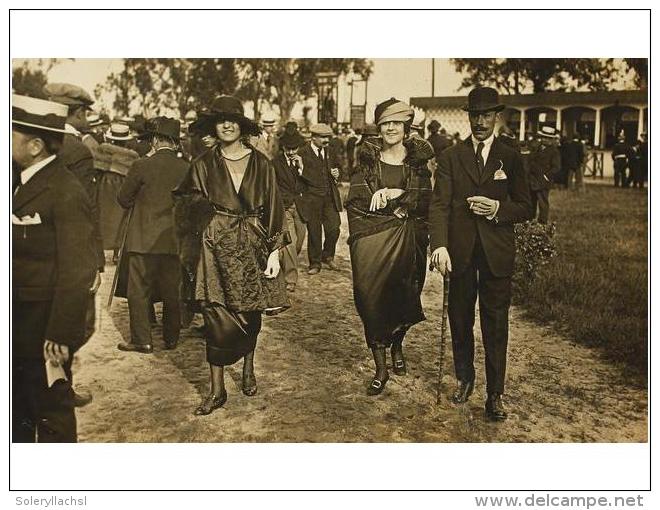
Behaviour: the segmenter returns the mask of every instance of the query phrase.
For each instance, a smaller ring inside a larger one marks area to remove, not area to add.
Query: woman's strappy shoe
[[[246,378],[244,376],[242,383],[242,392],[247,396],[252,396],[256,395],[257,391],[257,383],[255,375],[251,373],[251,376]]]
[[[386,384],[389,379],[389,375],[383,379],[374,378],[371,383],[367,388],[367,396],[375,396],[381,394],[384,389]]]
[[[226,403],[227,399],[227,393],[225,390],[221,395],[216,397],[214,394],[210,394],[204,398],[202,402],[194,411],[194,415],[201,416],[211,414],[215,410],[221,407]]]
[[[402,349],[400,347],[397,349],[393,347],[391,350],[392,363],[393,369],[394,374],[400,376],[406,375],[407,371],[405,358],[404,358]]]

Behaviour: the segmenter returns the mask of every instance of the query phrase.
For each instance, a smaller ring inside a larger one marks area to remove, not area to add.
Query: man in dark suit
[[[312,138],[311,143],[302,147],[299,153],[303,161],[303,167],[302,177],[307,187],[303,195],[301,203],[303,207],[301,214],[307,223],[308,239],[307,246],[308,250],[309,266],[308,274],[316,274],[320,272],[322,263],[331,270],[337,270],[334,260],[336,246],[340,231],[340,220],[339,213],[342,209],[341,199],[337,188],[337,184],[340,174],[340,168],[339,156],[329,148],[329,143],[333,135],[331,128],[325,124],[316,124],[311,127]],[[323,232],[326,238],[322,244]]]
[[[531,192],[532,210],[539,223],[547,224],[549,220],[550,205],[549,198],[552,183],[561,171],[561,155],[557,145],[558,135],[555,128],[550,126],[544,126],[537,133],[537,142],[534,146],[528,159],[528,178]]]
[[[12,165],[20,171],[12,202],[13,275],[12,314],[12,442],[75,442],[77,438],[73,393],[71,387],[71,365],[73,354],[84,343],[86,315],[97,264],[94,250],[91,202],[80,182],[63,164],[57,154],[63,141],[67,109],[64,105],[14,94],[12,105]]]
[[[432,265],[443,274],[452,273],[449,295],[449,315],[455,367],[458,385],[452,401],[457,404],[466,402],[474,389],[474,335],[475,305],[478,294],[482,334],[486,360],[486,415],[490,420],[499,421],[507,418],[501,399],[504,389],[508,335],[508,316],[511,297],[511,280],[515,258],[514,223],[527,220],[531,214],[531,204],[528,185],[519,154],[494,137],[494,129],[502,109],[496,89],[485,87],[470,91],[467,107],[472,134],[469,138],[443,152],[439,158],[436,181],[429,215]]]
[[[95,228],[94,236],[97,261],[97,272],[94,285],[90,292],[95,296],[101,284],[101,275],[104,271],[105,259],[101,234],[97,201],[98,195],[98,178],[94,163],[93,153],[89,147],[83,140],[84,133],[90,130],[87,114],[94,102],[90,95],[82,88],[76,85],[65,83],[49,83],[44,88],[44,92],[50,101],[59,103],[68,107],[68,113],[66,124],[67,132],[64,136],[63,144],[58,154],[60,161],[78,178],[90,197],[92,205],[92,217]],[[86,337],[91,338],[95,331],[96,313],[95,299],[91,299],[87,313]],[[81,407],[91,402],[93,396],[86,392],[74,392],[76,407]]]
[[[180,124],[178,120],[164,117],[156,117],[147,124],[146,136],[150,138],[154,152],[152,156],[135,161],[119,191],[117,199],[121,206],[132,210],[124,250],[128,255],[128,299],[130,320],[131,342],[123,342],[118,345],[119,350],[146,353],[153,353],[150,319],[152,300],[158,294],[163,302],[163,335],[166,348],[173,349],[178,343],[181,325],[181,316],[179,290],[181,273],[174,233],[172,192],[184,178],[188,170],[189,164],[178,157],[176,149],[180,134]]]
[[[625,135],[622,131],[618,137],[617,142],[612,149],[612,156],[614,168],[614,186],[628,187],[629,184],[627,175],[628,163],[628,159],[630,148],[625,139]]]
[[[578,191],[584,190],[583,171],[582,165],[584,161],[585,155],[584,147],[581,140],[578,132],[575,132],[571,140],[565,145],[564,154],[564,161],[567,171],[567,188],[574,188]],[[573,180],[575,184],[573,186]]]
[[[294,292],[298,281],[298,258],[302,249],[306,228],[298,210],[302,194],[306,190],[306,186],[301,176],[303,172],[304,164],[302,158],[298,153],[299,149],[305,142],[297,130],[297,126],[288,124],[279,141],[279,145],[282,150],[273,161],[278,185],[284,205],[288,231],[292,240],[282,252],[283,256],[282,267],[288,291]]]
[[[434,119],[429,123],[428,127],[430,134],[427,140],[432,146],[437,160],[442,152],[447,148],[452,146],[452,142],[445,136],[439,133],[441,126],[440,122]]]

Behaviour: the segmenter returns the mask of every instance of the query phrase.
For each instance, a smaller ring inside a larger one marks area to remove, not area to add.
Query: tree
[[[15,60],[12,75],[12,88],[17,94],[29,96],[42,99],[47,99],[43,89],[48,82],[47,75],[50,70],[61,60],[59,59],[26,59],[22,60]]]
[[[634,80],[636,86],[642,89],[646,89],[648,85],[648,60],[645,58],[625,58],[624,61],[628,69],[633,71],[634,75],[635,75]]]
[[[99,98],[104,90],[114,94],[113,108],[120,114],[128,115],[134,112],[139,112],[146,116],[169,114],[183,116],[191,109],[199,109],[208,108],[214,97],[219,94],[230,94],[234,92],[237,81],[234,59],[125,59],[124,68],[120,73],[113,73],[107,78],[105,83],[97,87],[96,94]]]
[[[295,104],[300,100],[315,93],[316,73],[323,71],[333,71],[339,73],[354,73],[366,78],[371,74],[372,62],[365,59],[125,59],[125,67],[121,72],[112,74],[95,92],[98,97],[102,97],[104,91],[114,94],[113,107],[118,113],[127,115],[138,111],[147,116],[170,113],[183,116],[189,110],[207,108],[218,94],[237,94],[242,100],[253,102],[256,120],[258,120],[262,103],[279,106],[281,119],[288,119]]]
[[[611,85],[618,76],[618,69],[609,61],[601,59],[580,58],[576,59],[560,59],[539,58],[535,59],[451,59],[457,71],[466,74],[461,84],[461,88],[466,88],[478,85],[489,85],[510,94],[518,94],[527,89],[531,89],[534,93],[556,90],[573,90],[585,87],[591,90],[602,90]]]
[[[288,120],[294,107],[297,102],[314,94],[316,83],[316,73],[321,72],[354,73],[367,80],[373,69],[373,63],[366,59],[243,59],[238,61],[238,65],[241,70],[238,75],[242,77],[239,84],[238,93],[244,99],[255,101],[255,117],[259,111],[258,100],[264,100],[279,107],[281,119]]]
[[[46,99],[46,96],[43,91],[44,87],[47,83],[47,78],[44,72],[38,69],[36,70],[31,70],[27,64],[24,64],[13,70],[12,83],[12,89],[18,94],[42,99]]]

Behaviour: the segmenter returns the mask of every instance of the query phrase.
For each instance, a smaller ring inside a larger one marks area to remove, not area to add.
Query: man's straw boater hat
[[[62,104],[21,95],[13,94],[12,99],[12,124],[48,131],[60,133],[66,133],[65,126],[68,114],[68,107]]]
[[[86,119],[89,127],[95,127],[103,124],[103,120],[101,118],[99,114],[91,112],[93,113],[87,113]]]
[[[260,124],[264,127],[266,127],[275,126],[276,122],[275,117],[270,114],[266,114],[261,120]]]
[[[129,126],[125,124],[119,123],[112,123],[108,131],[106,132],[105,137],[108,139],[118,141],[125,141],[133,139],[133,135],[131,135]]]
[[[537,132],[537,134],[543,137],[548,138],[559,138],[559,135],[555,127],[549,126],[542,126]]]

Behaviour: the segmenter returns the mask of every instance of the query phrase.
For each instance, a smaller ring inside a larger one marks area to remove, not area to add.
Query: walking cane
[[[448,309],[448,297],[450,281],[449,274],[447,271],[443,278],[443,289],[442,314],[440,340],[439,371],[438,375],[437,398],[437,403],[440,404],[442,395],[442,385],[444,361],[446,346],[447,329]]]
[[[133,208],[125,211],[117,237],[120,241],[119,249],[117,255],[117,263],[113,281],[107,303],[106,308],[109,312],[111,308],[115,292],[117,288],[120,275],[120,270],[123,259],[125,255],[125,246],[128,233],[128,229],[132,214]]]

